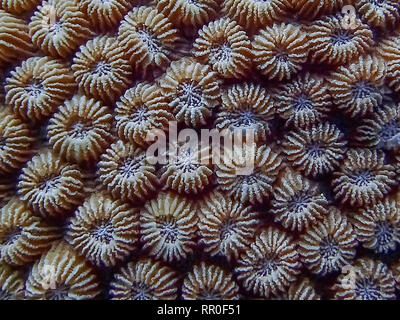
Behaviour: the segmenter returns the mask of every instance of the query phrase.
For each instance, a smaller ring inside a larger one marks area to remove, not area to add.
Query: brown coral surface
[[[370,299],[400,299],[400,0],[0,0],[0,299],[148,299],[167,300],[276,299],[283,300]]]

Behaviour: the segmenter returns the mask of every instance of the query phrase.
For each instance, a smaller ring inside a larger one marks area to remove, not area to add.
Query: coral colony
[[[276,299],[299,300],[328,299],[395,299],[400,297],[400,0],[195,0],[0,0],[0,299]],[[191,312],[182,307],[182,315]],[[159,312],[170,313],[167,307]]]

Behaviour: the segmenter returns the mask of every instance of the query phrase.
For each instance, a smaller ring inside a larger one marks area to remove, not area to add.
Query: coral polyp
[[[307,229],[305,233],[301,236],[299,243],[299,252],[301,260],[310,271],[318,275],[322,276],[336,272],[341,270],[341,268],[349,264],[355,256],[357,243],[356,235],[351,224],[345,216],[341,215],[340,211],[335,208],[330,208],[330,212],[321,221]]]
[[[72,72],[66,63],[47,57],[33,57],[24,61],[21,65],[11,72],[10,77],[6,79],[5,89],[6,91],[6,102],[13,106],[13,110],[24,119],[37,122],[53,114],[57,109],[57,107],[72,96],[76,88]]]
[[[233,133],[237,130],[253,130],[254,134],[254,138],[256,142],[266,141],[271,136],[271,122],[275,115],[275,105],[271,94],[262,87],[253,83],[243,83],[245,84],[231,86],[222,91],[222,104],[220,110],[216,116],[215,126],[219,131],[227,130]]]
[[[212,114],[213,109],[218,105],[220,96],[220,84],[216,76],[216,73],[212,71],[210,67],[199,63],[190,58],[184,58],[180,60],[172,62],[164,75],[159,81],[162,93],[167,99],[170,107],[177,121],[191,127],[197,127],[201,125],[205,125]]]
[[[217,16],[217,12],[219,8],[219,1],[213,0],[198,0],[194,1],[178,0],[156,0],[156,8],[163,14],[167,17],[176,25],[182,28],[184,32],[190,28],[197,28],[208,23],[212,19]]]
[[[316,292],[315,288],[315,284],[310,279],[305,277],[305,278],[299,280],[290,285],[289,289],[285,293],[273,298],[279,300],[319,300],[321,299],[320,295]]]
[[[302,279],[296,283],[292,284],[289,288],[287,295],[287,299],[290,300],[320,300],[320,296],[319,296],[310,280],[306,278]]]
[[[358,240],[362,243],[364,247],[371,249],[380,254],[387,254],[394,251],[400,243],[400,210],[398,202],[394,199],[390,199],[386,198],[386,199],[364,209],[361,209],[352,216],[353,223],[357,236]]]
[[[238,259],[241,253],[243,253],[245,248],[251,244],[253,235],[256,230],[259,223],[259,214],[250,207],[234,202],[223,193],[216,191],[204,200],[205,203],[201,206],[200,210],[201,214],[199,224],[199,232],[200,238],[199,243],[205,246],[204,251],[208,253],[212,256],[221,256],[226,258],[230,261]]]
[[[395,171],[393,166],[389,164],[385,164],[385,155],[381,152],[376,150],[362,149],[350,149],[346,154],[342,164],[339,169],[333,173],[332,187],[336,198],[340,203],[352,206],[363,206],[372,204],[381,199],[391,191],[396,184],[395,177]]]
[[[146,73],[149,68],[164,67],[170,62],[170,58],[171,52],[179,39],[178,32],[167,18],[156,10],[150,7],[141,6],[133,8],[124,18],[119,27],[118,38],[120,45],[125,49],[125,54],[129,59],[132,66],[135,66],[138,71]]]
[[[33,55],[35,50],[28,33],[28,27],[25,21],[15,16],[0,9],[0,65],[3,66],[7,64],[18,60],[24,57],[28,57]]]
[[[374,27],[385,28],[393,28],[400,19],[400,3],[395,0],[372,1],[366,0],[358,0],[354,3],[356,9],[359,13],[362,18],[370,25]]]
[[[304,128],[322,122],[322,120],[326,119],[331,108],[331,97],[326,82],[323,78],[306,73],[305,75],[300,76],[296,79],[284,85],[280,88],[275,96],[275,103],[277,111],[280,117],[286,121],[286,125],[288,126],[292,125],[297,128],[300,127]]]
[[[396,283],[396,288],[399,289],[400,287],[400,261],[398,260],[391,266],[391,270],[395,279]]]
[[[26,281],[26,298],[30,299],[51,300],[82,300],[93,299],[97,297],[101,291],[100,287],[100,283],[93,267],[74,251],[69,245],[61,241],[52,246],[33,266]]]
[[[155,85],[147,83],[139,83],[126,91],[124,95],[120,97],[120,101],[116,102],[115,114],[116,128],[120,139],[143,146],[152,142],[151,135],[158,130],[167,131],[170,122],[174,120],[174,117],[169,109],[166,98],[162,94],[160,88]]]
[[[306,129],[299,129],[289,132],[282,143],[283,151],[292,165],[306,175],[311,177],[315,177],[333,172],[339,165],[344,156],[346,144],[343,133],[333,124],[323,123],[311,127]]]
[[[269,80],[277,80],[281,81],[290,79],[301,70],[302,66],[306,61],[309,50],[309,44],[306,33],[298,26],[293,24],[283,24],[275,24],[271,27],[267,27],[259,32],[255,37],[252,43],[254,58],[254,63],[257,69]],[[245,1],[252,1],[250,0],[242,0]]]
[[[242,202],[248,202],[253,204],[260,203],[269,198],[273,189],[273,185],[282,166],[282,158],[270,148],[264,145],[260,147],[253,145],[244,144],[243,146],[239,144],[234,146],[231,152],[225,150],[227,154],[222,162],[218,166],[216,170],[217,180],[220,186],[221,190],[226,191],[228,195],[233,196],[235,200]]]
[[[287,170],[281,178],[279,182],[273,190],[273,199],[271,202],[271,209],[270,211],[273,216],[275,221],[281,223],[285,228],[293,230],[301,231],[308,228],[313,224],[322,219],[328,212],[328,201],[322,192],[319,190],[318,185],[303,177],[300,174]]]
[[[211,22],[199,31],[199,36],[194,43],[194,55],[201,63],[208,64],[221,76],[225,78],[244,78],[251,68],[251,58],[252,56],[250,40],[244,30],[234,21],[227,19],[219,19],[219,20]]]
[[[69,223],[66,234],[66,239],[75,249],[78,252],[94,264],[100,267],[104,266],[109,267],[113,266],[118,262],[122,261],[134,250],[138,240],[138,223],[139,213],[137,208],[134,208],[120,200],[114,200],[109,196],[105,194],[94,193],[78,208]]]
[[[355,62],[346,67],[341,67],[328,78],[330,86],[330,91],[334,102],[338,109],[353,118],[370,114],[375,111],[384,100],[384,93],[383,88],[386,71],[386,66],[384,62],[381,58],[374,56],[361,57]]]
[[[284,17],[287,8],[284,0],[259,1],[247,0],[224,0],[222,4],[223,12],[232,19],[237,21],[247,29],[254,29],[271,25],[275,22],[277,22]]]
[[[389,37],[383,39],[379,45],[376,50],[378,55],[382,57],[385,61],[387,65],[387,69],[386,80],[390,87],[396,92],[400,92],[400,83],[399,79],[400,67],[400,58],[399,41],[400,39],[398,33],[393,36]]]
[[[360,258],[352,265],[350,270],[354,273],[353,277],[354,281],[354,285],[349,285],[347,281],[343,279],[346,275],[339,275],[336,282],[332,288],[334,294],[334,298],[340,300],[390,300],[396,298],[395,291],[395,279],[390,269],[382,262],[366,258]]]
[[[210,155],[206,154],[209,152],[208,148],[201,148],[201,146],[194,146],[177,143],[177,151],[175,155],[169,159],[169,162],[162,168],[161,173],[160,182],[168,188],[182,194],[197,194],[210,184],[213,172],[211,162]]]
[[[115,101],[120,96],[129,85],[132,77],[132,71],[128,61],[124,56],[124,52],[121,48],[116,38],[107,36],[100,36],[88,41],[85,45],[80,47],[80,51],[76,53],[71,67],[74,72],[75,79],[79,86],[85,93],[88,96],[94,97],[95,99],[111,103]]]
[[[58,58],[67,58],[93,34],[90,28],[90,23],[83,12],[79,8],[78,3],[74,0],[51,0],[44,1],[39,5],[31,18],[29,25],[29,34],[34,44],[46,54]]]
[[[98,163],[98,178],[110,193],[116,198],[120,198],[124,200],[137,201],[145,201],[153,192],[154,194],[159,184],[155,166],[149,163],[143,150],[135,145],[125,144],[120,141],[118,141],[109,147],[101,157]]]
[[[91,0],[79,0],[79,8],[87,15],[90,20],[91,26],[93,26],[93,29],[105,32],[109,30],[118,26],[120,22],[128,11],[132,8],[132,3],[127,0],[119,1],[121,0],[110,0],[106,1],[98,0],[93,1]]]
[[[109,145],[112,139],[111,126],[112,116],[109,108],[98,101],[83,96],[75,95],[72,99],[65,102],[51,118],[48,127],[48,138],[53,150],[68,161],[80,164],[87,164],[94,160],[98,160],[100,156]]]
[[[337,10],[345,5],[346,0],[287,0],[286,2],[288,13],[301,20],[307,20],[309,21],[320,17],[324,14],[330,14]]]
[[[28,126],[17,117],[13,113],[9,108],[0,109],[0,174],[11,173],[18,170],[23,164],[29,160],[31,153],[30,149],[33,143],[33,138]]]
[[[385,106],[376,111],[373,116],[362,120],[361,124],[357,129],[354,139],[356,141],[363,147],[376,147],[380,149],[389,150],[398,152],[400,148],[400,105],[398,104],[394,106]]]
[[[372,30],[365,24],[355,17],[354,27],[350,28],[343,26],[344,15],[337,16],[329,16],[317,21],[313,22],[309,28],[309,35],[310,57],[313,62],[322,63],[326,63],[330,65],[337,65],[348,64],[354,59],[366,53],[374,43]]]
[[[0,262],[0,300],[14,300],[23,299],[24,295],[24,281],[22,273],[16,270],[13,270],[13,268],[6,264]]]
[[[58,229],[50,226],[40,218],[34,215],[20,199],[13,198],[1,209],[0,214],[0,262],[4,262],[11,265],[23,265],[34,261],[51,246],[52,241],[58,239],[61,235]]]
[[[196,242],[198,218],[195,206],[191,201],[182,196],[169,192],[163,192],[158,195],[156,199],[151,200],[146,203],[140,213],[141,236],[141,240],[144,250],[148,250],[150,255],[167,262],[181,261],[187,259],[189,255],[193,252]]]
[[[16,15],[31,11],[40,3],[40,0],[4,0],[0,1],[0,8],[8,12]]]
[[[192,271],[188,273],[184,280],[182,291],[182,297],[186,300],[236,300],[240,297],[238,293],[239,289],[238,285],[234,281],[232,275],[220,267],[203,262],[194,266]]]
[[[78,166],[71,164],[65,162],[55,155],[49,150],[43,150],[31,159],[23,169],[18,182],[18,193],[22,200],[26,201],[33,210],[43,216],[61,217],[80,203],[84,196],[83,183],[83,176]]]
[[[254,241],[247,249],[245,254],[238,260],[238,264],[234,271],[238,279],[247,291],[260,297],[269,298],[273,295],[277,295],[285,292],[291,284],[295,282],[300,271],[301,266],[296,248],[296,244],[289,235],[271,227],[263,230],[255,237]]]
[[[160,262],[145,258],[135,262],[131,262],[121,268],[118,272],[114,274],[113,278],[110,284],[110,297],[114,300],[173,300],[177,298],[177,275],[170,267],[163,266]]]

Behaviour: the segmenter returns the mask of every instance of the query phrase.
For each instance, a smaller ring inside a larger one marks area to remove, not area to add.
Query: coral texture
[[[0,0],[0,299],[49,299],[124,300],[128,299],[199,300],[257,299],[262,300],[399,299],[400,290],[400,0]],[[210,305],[208,311],[233,316],[231,306]],[[175,307],[175,317],[181,315],[182,307]],[[162,311],[171,314],[169,303]],[[235,315],[243,311],[235,305]]]
[[[40,255],[46,251],[53,241],[60,237],[59,230],[46,224],[41,218],[34,216],[22,201],[14,197],[1,209],[0,214],[0,262],[4,262],[11,265],[23,265],[36,260]]]
[[[31,152],[31,147],[33,143],[33,138],[28,126],[17,117],[13,113],[8,107],[0,111],[0,174],[10,173],[20,168],[25,162],[29,160]]]
[[[0,9],[0,66],[10,63],[22,58],[31,56],[34,52],[34,48],[28,33],[28,26],[24,20],[20,19],[15,16]]]

